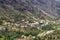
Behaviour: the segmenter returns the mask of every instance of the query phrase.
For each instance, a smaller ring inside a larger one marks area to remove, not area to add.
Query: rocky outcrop
[[[60,6],[59,7],[60,3],[56,2],[58,1],[52,0],[0,0],[0,7],[6,10],[3,10],[7,12],[5,13],[9,12],[8,13],[12,12],[11,8],[12,9],[22,12],[26,11],[26,10],[34,14],[39,16],[39,17],[43,16],[44,17],[46,15],[48,17],[46,14],[42,13],[40,9],[44,10],[44,11],[50,15],[54,16],[55,17],[57,17],[60,13],[60,8],[59,10]],[[50,18],[51,18],[51,17],[50,16]],[[54,17],[52,17],[52,18],[53,18]]]

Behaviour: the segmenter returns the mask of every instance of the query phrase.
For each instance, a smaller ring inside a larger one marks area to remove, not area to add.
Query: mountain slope
[[[10,16],[15,14],[16,12],[16,14],[19,13],[23,13],[24,15],[24,12],[28,11],[29,12],[33,14],[38,16],[39,17],[44,17],[48,18],[48,17],[53,19],[57,18],[58,17],[58,13],[59,15],[60,13],[57,12],[58,9],[60,11],[58,7],[57,8],[56,5],[58,6],[59,2],[58,4],[55,0],[0,0],[0,6],[1,10],[0,14],[3,15],[3,14],[10,15]],[[2,12],[2,10],[3,10],[3,11]],[[42,12],[42,10],[43,10],[43,11]],[[25,15],[26,15],[27,14],[25,14]],[[46,16],[47,16],[47,17],[46,17]]]

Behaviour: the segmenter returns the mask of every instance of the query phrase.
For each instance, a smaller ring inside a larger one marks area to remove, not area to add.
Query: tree
[[[0,21],[0,25],[4,24],[2,23],[4,22]]]

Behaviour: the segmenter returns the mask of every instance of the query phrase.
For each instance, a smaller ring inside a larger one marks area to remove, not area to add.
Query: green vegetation
[[[0,21],[0,25],[4,24],[2,23],[4,22]]]
[[[24,37],[27,37],[25,38],[26,40],[28,40],[28,39],[31,40],[32,39],[32,40],[52,40],[53,38],[54,40],[59,40],[60,39],[60,32],[58,32],[60,30],[60,25],[56,25],[53,22],[52,23],[50,23],[52,20],[49,20],[49,22],[47,21],[48,19],[44,18],[44,17],[40,17],[40,18],[39,17],[29,12],[29,11],[27,11],[23,13],[23,12],[18,12],[19,11],[15,12],[16,10],[15,9],[13,13],[15,13],[15,14],[5,14],[5,15],[3,15],[4,13],[2,14],[3,16],[0,17],[0,30],[1,32],[0,32],[0,40],[15,40],[15,39],[22,38],[24,39]],[[49,34],[43,37],[40,37],[36,35],[42,34],[43,32],[50,31],[50,30],[55,30],[56,32],[54,32],[53,34]],[[47,25],[45,25],[46,23],[45,22],[48,22],[48,24]],[[44,20],[44,22],[40,23],[41,21]],[[41,25],[44,25],[44,26],[41,26]],[[4,23],[5,25],[3,25]],[[56,39],[54,39],[55,37]],[[43,27],[41,28],[41,27]],[[22,37],[22,36],[24,36]],[[2,10],[3,11],[3,10]],[[25,14],[24,14],[25,13]],[[4,22],[3,22],[4,21]],[[33,25],[32,25],[33,24]],[[27,39],[26,38],[27,38]]]

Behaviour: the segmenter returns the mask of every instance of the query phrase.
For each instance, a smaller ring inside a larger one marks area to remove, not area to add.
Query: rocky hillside
[[[58,1],[52,0],[0,0],[0,15],[3,16],[4,14],[7,15],[8,18],[8,16],[13,18],[14,16],[12,15],[19,13],[23,13],[25,16],[26,14],[25,15],[26,11],[29,12],[34,15],[40,17],[38,18],[42,18],[42,17],[50,19],[50,18],[55,19],[58,17],[59,17],[60,11],[60,5],[59,7],[60,3],[56,2]],[[28,13],[27,12],[27,14],[28,14]]]

